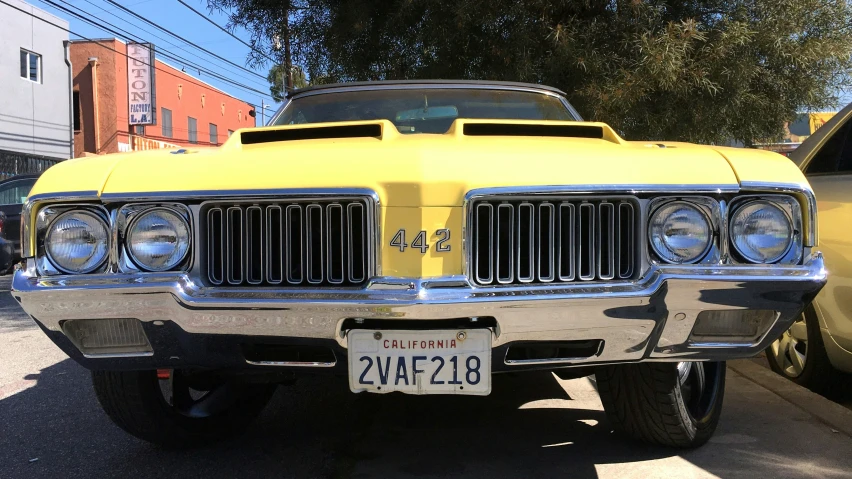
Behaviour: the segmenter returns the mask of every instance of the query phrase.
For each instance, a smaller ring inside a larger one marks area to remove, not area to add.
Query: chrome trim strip
[[[595,260],[597,253],[595,249],[596,241],[595,218],[595,206],[590,203],[580,203],[578,210],[578,235],[580,240],[577,246],[577,263],[576,267],[578,278],[582,281],[589,281],[595,279]],[[588,265],[588,273],[584,275],[583,264],[583,254],[587,255]],[[589,223],[587,227],[588,231],[588,238],[583,238],[584,225],[583,224],[585,220]],[[588,210],[587,217],[584,213],[584,210]],[[584,253],[584,245],[587,251]]]
[[[265,265],[266,271],[266,281],[271,284],[276,285],[281,284],[284,280],[284,214],[282,208],[278,205],[267,205],[265,209],[266,231],[265,240],[266,238],[266,261]],[[277,241],[273,241],[273,231],[274,225],[273,216],[277,215],[278,223]],[[277,264],[273,264],[272,258],[277,251],[278,259]]]
[[[554,229],[556,223],[555,218],[555,207],[551,202],[546,202],[539,205],[539,226],[536,231],[538,240],[537,268],[537,277],[540,282],[552,282],[555,278],[555,258],[556,252],[555,241],[556,233]],[[545,252],[547,259],[545,267],[547,271],[547,275],[542,275],[543,266],[542,259],[542,252]],[[547,223],[547,236],[542,241],[542,226]]]
[[[306,276],[308,284],[319,284],[323,282],[324,278],[323,263],[324,265],[324,253],[322,245],[324,237],[323,222],[323,210],[322,206],[315,204],[310,204],[305,207],[305,228],[307,240],[306,243]],[[312,211],[316,211],[319,217],[316,220],[319,230],[319,234],[320,248],[314,248],[313,241],[313,216]],[[315,273],[313,261],[315,253],[319,255],[319,271]],[[318,278],[314,275],[318,272]]]
[[[618,243],[616,251],[618,258],[616,265],[618,269],[617,275],[621,279],[626,279],[632,277],[635,263],[634,259],[636,244],[635,234],[636,226],[636,219],[635,208],[632,203],[623,202],[618,205],[618,220],[616,223]],[[622,248],[621,243],[625,241],[624,234],[621,230],[621,225],[626,222],[628,226],[625,251],[627,252],[627,260],[621,257]],[[622,221],[622,215],[626,215],[629,217],[624,221]],[[626,269],[622,269],[622,265],[626,265]]]
[[[298,284],[304,281],[305,275],[305,228],[304,217],[302,213],[302,206],[298,204],[292,204],[287,206],[285,211],[286,219],[286,238],[285,243],[287,244],[285,265],[286,273],[286,279],[289,284]],[[299,223],[298,239],[298,260],[299,264],[298,271],[298,276],[293,274],[293,253],[296,242],[292,241],[295,232],[291,229],[294,217]]]
[[[606,201],[602,201],[598,206],[597,249],[597,272],[599,280],[611,280],[615,278],[615,256],[614,252],[615,234],[615,209],[613,203]],[[606,265],[603,264],[604,257],[603,250],[604,245],[607,249]],[[605,220],[607,224],[604,224]]]
[[[292,188],[290,189],[215,190],[181,191],[138,193],[105,193],[93,199],[99,199],[105,203],[119,201],[126,202],[176,200],[186,201],[218,199],[228,200],[237,199],[242,201],[254,199],[269,199],[279,197],[285,198],[292,197],[303,199],[320,198],[331,196],[343,197],[356,196],[368,196],[378,203],[379,199],[377,192],[368,188]]]
[[[368,270],[366,263],[366,257],[369,256],[369,246],[366,233],[369,228],[369,223],[364,206],[359,203],[350,203],[347,205],[348,245],[348,262],[347,260],[349,282],[359,283],[365,280]],[[353,219],[356,215],[355,210],[360,210],[361,222],[361,235],[360,243],[367,254],[361,256],[360,267],[360,276],[355,276],[355,265],[354,254],[356,254],[356,249],[354,244],[355,238],[355,234],[353,228]]]
[[[566,282],[573,281],[576,276],[576,262],[574,258],[576,257],[576,219],[575,204],[563,201],[559,207],[559,247],[558,251],[559,265],[558,279],[562,282]],[[566,243],[563,234],[565,231],[564,223],[567,216],[567,233],[568,239],[567,243],[568,247],[566,253],[563,249]],[[564,272],[565,261],[562,258],[568,258],[568,273]],[[567,209],[567,215],[563,212]]]
[[[244,241],[246,242],[244,246],[246,263],[244,266],[245,274],[247,283],[255,285],[262,284],[265,276],[264,265],[265,260],[263,239],[264,235],[264,210],[259,206],[251,206],[245,209],[245,232]],[[255,233],[253,230],[255,221],[253,221],[253,213],[257,215],[259,221],[257,221],[258,225],[261,244],[259,249],[260,255],[260,260],[258,263],[260,267],[260,273],[255,276],[254,265],[254,247]]]
[[[345,253],[344,252],[346,242],[345,238],[349,236],[346,229],[346,224],[342,205],[338,203],[326,204],[326,233],[324,236],[327,242],[326,255],[327,260],[326,265],[327,270],[326,275],[330,284],[342,284],[346,279]],[[340,249],[339,252],[340,274],[339,278],[334,276],[335,253],[337,253],[334,242],[339,242]],[[332,221],[333,212],[337,212],[339,216],[339,231],[336,239],[334,236],[332,226]]]
[[[517,280],[521,283],[529,283],[535,280],[535,258],[534,254],[535,230],[535,209],[533,205],[525,202],[517,206],[518,219],[517,224],[517,244],[515,247],[517,266]],[[522,233],[527,239],[527,243],[528,250],[522,259]],[[527,215],[529,218],[529,226],[525,232],[521,230],[524,219],[522,215]],[[522,265],[527,264],[528,272],[526,276],[522,275]]]
[[[244,237],[244,227],[242,209],[238,207],[230,207],[225,210],[225,232],[226,234],[224,243],[226,245],[223,257],[223,265],[225,263],[226,279],[229,284],[236,285],[241,284],[243,277],[245,250],[244,245],[240,244],[238,249],[235,245],[235,236],[239,237],[241,242]],[[239,224],[239,233],[234,236],[234,225]],[[240,261],[239,267],[235,266],[235,260],[238,253]]]
[[[262,366],[296,367],[316,367],[325,368],[334,367],[337,363],[337,361],[331,362],[305,362],[283,361],[256,361],[244,360],[248,364]]]
[[[479,216],[482,209],[487,209],[488,221],[487,236],[488,234],[487,245],[487,251],[488,259],[487,270],[488,274],[484,277],[480,275],[482,266],[480,264],[482,256],[477,245],[471,245],[471,248],[475,248],[476,253],[474,277],[479,284],[491,284],[494,279],[494,226],[494,215],[493,206],[488,203],[483,203],[476,206],[474,224],[477,244],[481,241],[481,236],[483,233],[480,228],[480,220]]]
[[[739,185],[677,185],[655,184],[638,185],[634,184],[604,184],[600,185],[555,185],[496,187],[474,189],[467,192],[465,196],[465,201],[470,201],[485,196],[497,199],[501,196],[511,197],[516,196],[541,196],[580,195],[585,194],[599,196],[610,194],[617,195],[632,195],[646,193],[668,193],[673,195],[697,193],[713,193],[717,194],[728,193],[736,193],[740,191]]]
[[[503,284],[508,284],[514,281],[514,262],[512,257],[514,250],[514,239],[512,234],[514,222],[514,207],[509,204],[500,204],[497,208],[497,221],[496,234],[497,238],[496,245],[496,278],[498,283]],[[501,277],[501,235],[501,221],[502,219],[501,210],[508,210],[508,228],[509,234],[508,241],[508,245],[505,245],[508,257],[502,261],[508,265],[508,275]]]

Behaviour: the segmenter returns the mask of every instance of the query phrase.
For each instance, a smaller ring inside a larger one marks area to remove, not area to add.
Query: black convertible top
[[[374,86],[382,88],[391,87],[397,85],[420,85],[428,87],[445,86],[475,86],[479,85],[487,87],[506,87],[507,89],[520,88],[543,90],[565,96],[564,92],[556,88],[544,85],[528,83],[503,81],[469,80],[388,80],[384,81],[364,81],[314,85],[295,90],[287,94],[288,99],[309,92],[314,92],[322,90],[341,89],[353,87],[363,87]]]

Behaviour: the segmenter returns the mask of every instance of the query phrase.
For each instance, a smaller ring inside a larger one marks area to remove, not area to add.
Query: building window
[[[73,91],[73,111],[74,109],[73,123],[74,131],[77,132],[81,131],[82,127],[82,116],[80,100],[80,91]]]
[[[231,137],[234,132],[234,131],[229,129],[228,131],[227,129],[227,134],[229,138]]]
[[[134,125],[133,128],[133,133],[138,136],[145,136],[145,126],[143,125]]]
[[[210,143],[214,145],[218,145],[218,132],[217,125],[210,123],[209,125],[210,139]]]
[[[42,71],[42,64],[41,55],[21,49],[20,54],[20,69],[21,77],[37,83],[41,83],[42,79],[41,69]]]
[[[197,143],[197,119],[190,117],[188,117],[188,141],[191,143]]]
[[[161,108],[161,120],[162,136],[168,138],[173,138],[172,121],[172,114],[171,110],[165,108]]]

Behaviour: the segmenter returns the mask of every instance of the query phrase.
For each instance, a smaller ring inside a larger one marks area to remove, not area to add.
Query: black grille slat
[[[635,198],[540,198],[475,200],[470,210],[471,242],[470,263],[472,280],[479,285],[547,283],[593,281],[630,280],[638,269],[636,265],[638,204]]]
[[[372,273],[372,226],[373,216],[368,200],[342,199],[325,201],[309,200],[242,204],[208,205],[202,208],[206,242],[202,264],[206,266],[207,280],[214,285],[251,286],[355,286],[364,283]]]

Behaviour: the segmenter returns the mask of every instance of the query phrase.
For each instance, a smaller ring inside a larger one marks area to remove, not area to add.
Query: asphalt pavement
[[[489,397],[418,396],[350,394],[345,379],[314,377],[280,389],[259,420],[241,438],[199,449],[176,451],[161,450],[124,434],[106,418],[94,397],[88,372],[66,357],[26,317],[8,293],[9,276],[0,278],[0,478],[181,477],[261,477],[328,478],[419,477],[512,478],[587,477],[616,478],[791,477],[848,478],[852,473],[852,437],[831,426],[831,421],[810,413],[737,370],[730,369],[721,426],[709,444],[697,450],[685,451],[647,446],[624,440],[612,433],[590,377],[562,382],[549,373],[495,375]]]

